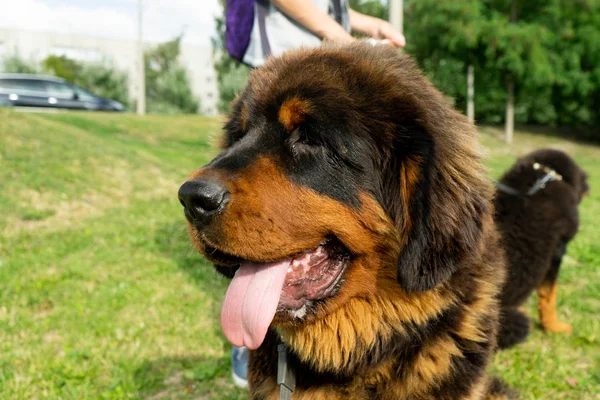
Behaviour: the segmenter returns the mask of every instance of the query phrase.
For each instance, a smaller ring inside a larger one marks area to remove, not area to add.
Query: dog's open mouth
[[[305,305],[307,301],[323,299],[333,294],[345,268],[349,257],[347,250],[336,240],[331,240],[321,244],[317,247],[291,259],[285,278],[284,285],[279,301],[278,310],[296,310]]]
[[[242,261],[229,287],[222,308],[221,321],[224,332],[231,343],[237,346],[245,346],[251,349],[258,348],[264,339],[268,328],[276,313],[300,309],[310,301],[319,300],[332,296],[337,290],[343,274],[350,259],[349,251],[338,241],[334,239],[322,243],[305,253],[276,262],[260,263]]]

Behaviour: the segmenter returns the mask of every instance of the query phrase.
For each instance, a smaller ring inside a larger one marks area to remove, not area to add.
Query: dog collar
[[[562,176],[552,169],[548,167],[538,163],[534,163],[532,167],[536,170],[542,169],[546,174],[542,178],[538,179],[535,183],[527,193],[530,196],[534,194],[545,187],[547,183],[557,180],[560,181],[562,180]]]
[[[538,179],[526,193],[527,196],[532,196],[541,190],[545,188],[547,184],[553,181],[560,181],[564,178],[554,170],[537,162],[533,164],[534,170],[538,170],[542,169],[545,175]],[[500,182],[494,181],[494,184],[498,190],[504,193],[515,196],[521,196],[522,194],[519,190],[504,184]]]
[[[277,378],[277,382],[280,387],[280,393],[279,400],[290,400],[296,385],[296,377],[288,359],[289,355],[285,344],[281,343],[278,346],[278,357]]]

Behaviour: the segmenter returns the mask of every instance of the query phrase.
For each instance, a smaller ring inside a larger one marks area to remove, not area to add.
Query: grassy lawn
[[[72,113],[56,114],[23,114],[0,109],[0,399],[123,399],[234,399],[247,397],[230,384],[229,347],[219,328],[220,303],[227,284],[188,245],[181,207],[176,198],[177,189],[189,172],[205,163],[216,153],[212,145],[221,128],[218,120],[193,116],[181,117]],[[519,155],[544,145],[567,149],[590,174],[592,192],[582,205],[582,230],[569,249],[561,276],[559,314],[573,325],[574,333],[569,337],[543,334],[537,326],[527,344],[500,354],[491,369],[521,390],[523,399],[600,399],[600,227],[593,222],[600,213],[600,148],[576,143],[539,133],[518,132],[513,147],[502,144],[497,130],[483,129],[483,143],[489,150],[488,166],[495,178]],[[530,310],[536,322],[535,299],[530,300]]]

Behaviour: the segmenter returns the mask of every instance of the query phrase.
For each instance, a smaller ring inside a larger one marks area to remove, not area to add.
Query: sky
[[[0,28],[9,28],[77,34],[125,39],[137,39],[137,8],[138,0],[0,0]],[[215,32],[214,16],[222,11],[218,0],[142,0],[144,9],[143,26],[145,40],[153,42],[166,41],[185,31],[183,43],[209,46],[211,37]]]

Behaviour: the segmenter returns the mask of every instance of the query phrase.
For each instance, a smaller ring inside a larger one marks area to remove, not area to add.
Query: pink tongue
[[[227,291],[222,308],[221,319],[222,328],[228,340],[235,346],[245,346],[252,350],[259,347],[265,338],[268,328],[276,312],[287,271],[290,265],[291,260],[272,263],[264,263],[258,264],[248,263],[242,264],[236,273]]]

